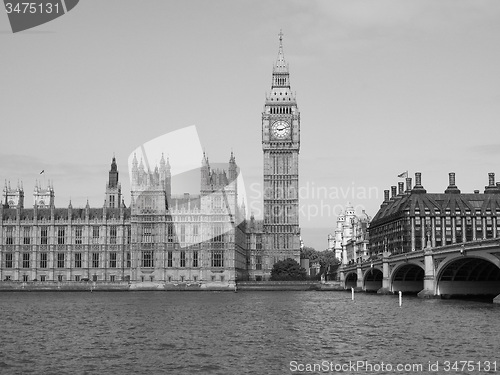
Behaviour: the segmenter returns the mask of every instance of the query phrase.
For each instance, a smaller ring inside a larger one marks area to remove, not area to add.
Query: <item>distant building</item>
[[[349,201],[344,211],[340,212],[337,218],[337,224],[334,234],[328,234],[328,249],[335,252],[335,257],[345,264],[355,261],[362,260],[368,258],[368,246],[369,242],[368,233],[368,229],[371,219],[364,210],[359,216],[355,214],[354,208]]]
[[[421,173],[415,173],[415,184],[412,188],[412,178],[406,178],[406,191],[403,182],[399,182],[399,187],[391,186],[391,197],[386,189],[384,193],[384,200],[378,212],[371,222],[369,230],[370,236],[370,246],[369,251],[371,256],[379,256],[385,251],[392,253],[403,253],[421,250],[428,246],[436,247],[482,239],[497,238],[500,234],[500,184],[495,182],[495,173],[489,173],[489,182],[481,194],[478,189],[472,193],[461,193],[455,182],[455,173],[449,173],[449,187],[442,193],[427,193],[421,182]]]

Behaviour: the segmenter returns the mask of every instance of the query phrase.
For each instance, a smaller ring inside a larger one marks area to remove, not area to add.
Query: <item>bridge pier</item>
[[[362,291],[363,289],[363,273],[361,267],[361,263],[358,262],[357,265],[356,269],[357,277],[356,289]]]
[[[393,293],[391,289],[389,266],[388,260],[389,254],[388,252],[384,251],[383,256],[382,262],[383,271],[382,288],[380,288],[377,292],[377,294],[391,294]]]
[[[417,294],[418,297],[423,298],[436,298],[436,287],[435,270],[433,257],[431,248],[427,247],[424,251],[424,270],[425,274],[424,279],[424,289]]]

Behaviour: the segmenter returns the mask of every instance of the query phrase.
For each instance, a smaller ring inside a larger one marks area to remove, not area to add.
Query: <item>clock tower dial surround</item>
[[[295,95],[291,90],[288,65],[284,59],[283,48],[283,35],[280,31],[278,57],[273,67],[271,90],[267,93],[262,118],[262,139],[264,162],[264,224],[264,241],[263,245],[267,259],[266,265],[270,270],[277,261],[290,258],[300,262],[299,193],[300,113],[297,106]]]

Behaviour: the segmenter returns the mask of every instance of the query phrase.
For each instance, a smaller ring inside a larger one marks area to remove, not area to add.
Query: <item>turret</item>
[[[4,190],[4,201],[5,207],[10,208],[20,208],[20,209],[24,208],[24,191],[21,183],[18,182],[16,189],[11,188],[10,181],[8,184],[6,180]]]
[[[234,155],[232,151],[231,152],[231,153],[229,161],[228,176],[229,182],[235,181],[237,177],[237,166],[236,164]]]
[[[210,170],[209,161],[204,151],[201,165],[201,169],[200,173],[201,181],[200,187],[201,185],[201,191],[209,189],[210,183]]]
[[[111,208],[118,208],[121,201],[121,185],[118,180],[118,171],[117,166],[116,159],[113,155],[111,166],[109,173],[108,183],[106,184],[105,199],[104,206]],[[135,155],[134,156],[135,163],[136,162]]]

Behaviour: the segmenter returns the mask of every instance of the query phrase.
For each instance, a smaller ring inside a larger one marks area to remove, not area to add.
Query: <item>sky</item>
[[[373,218],[382,202],[384,190],[402,180],[396,176],[405,171],[422,173],[422,185],[430,192],[443,192],[448,185],[448,172],[455,172],[457,186],[464,192],[483,190],[488,181],[488,172],[496,172],[499,180],[500,132],[500,2],[493,0],[323,0],[228,0],[138,1],[126,0],[84,0],[65,16],[36,28],[12,34],[6,14],[0,16],[0,140],[0,181],[9,181],[13,187],[22,181],[27,208],[33,203],[32,192],[36,180],[53,183],[57,207],[83,207],[88,200],[92,207],[102,207],[111,159],[116,156],[126,205],[130,202],[127,162],[133,150],[155,138],[194,125],[201,145],[212,163],[228,162],[232,150],[243,175],[248,202],[247,213],[262,217],[262,169],[261,118],[266,92],[270,90],[273,64],[278,54],[278,34],[282,29],[285,59],[289,63],[291,84],[301,115],[300,184],[300,222],[304,244],[323,251],[327,245],[327,235],[334,231],[338,212],[350,201],[359,213],[363,209]],[[198,186],[173,187],[174,193],[197,193]]]

